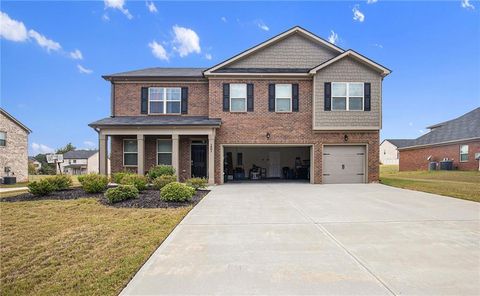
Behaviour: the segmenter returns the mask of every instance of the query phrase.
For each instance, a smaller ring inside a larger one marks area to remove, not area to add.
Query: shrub
[[[138,197],[139,192],[137,188],[135,186],[131,185],[119,185],[119,186],[115,188],[111,188],[106,191],[105,196],[109,201],[111,203],[113,203],[129,199],[136,198]]]
[[[173,182],[166,185],[160,190],[161,192],[161,198],[163,201],[170,202],[183,202],[191,200],[191,197],[194,195],[195,191],[193,188],[181,183],[177,182]]]
[[[172,175],[161,175],[153,180],[153,186],[154,188],[159,190],[163,188],[166,185],[173,182],[176,182],[177,180],[176,176]]]
[[[173,175],[175,174],[175,170],[172,166],[166,165],[157,165],[149,170],[148,175],[149,179],[153,181],[154,180],[158,177],[164,175]]]
[[[207,187],[207,179],[203,178],[191,178],[187,180],[186,181],[186,185],[187,185],[195,189],[196,190],[200,188],[201,189],[203,189]]]
[[[48,178],[49,182],[53,185],[55,189],[53,190],[58,191],[65,190],[72,186],[73,182],[71,177],[67,175],[55,175],[57,176],[50,177]]]
[[[39,196],[44,196],[48,195],[54,191],[55,190],[55,186],[47,179],[43,179],[39,181],[35,181],[28,184],[29,191],[34,195]]]
[[[88,193],[97,193],[104,192],[106,189],[108,184],[108,180],[107,176],[94,173],[89,173],[91,174],[83,175],[79,176],[78,179],[81,184],[84,191]]]
[[[147,178],[143,176],[135,174],[127,174],[122,178],[121,183],[123,185],[132,185],[136,187],[139,191],[142,191],[146,189],[147,187]]]
[[[127,172],[117,172],[112,175],[112,182],[117,184],[121,184],[123,178],[128,174],[130,173]]]

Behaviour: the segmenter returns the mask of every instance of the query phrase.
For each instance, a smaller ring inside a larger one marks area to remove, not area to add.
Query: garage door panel
[[[353,145],[351,146],[325,146],[323,156],[323,183],[365,183],[365,146],[359,146]]]

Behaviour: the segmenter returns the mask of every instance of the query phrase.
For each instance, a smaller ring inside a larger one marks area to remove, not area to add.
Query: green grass
[[[380,167],[380,182],[386,185],[438,194],[452,197],[480,202],[480,172],[476,171],[414,171],[398,172],[398,166],[385,165]]]
[[[37,201],[6,203],[0,203],[1,216],[0,241],[0,277],[1,295],[117,295],[151,254],[188,212],[192,207],[173,209],[120,209],[103,206],[94,199],[80,199],[65,201]]]

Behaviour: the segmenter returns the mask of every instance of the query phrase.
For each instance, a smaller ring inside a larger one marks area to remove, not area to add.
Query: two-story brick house
[[[378,181],[379,160],[379,132],[381,128],[382,80],[391,71],[352,50],[344,50],[299,27],[295,27],[208,69],[190,68],[152,68],[104,76],[111,84],[111,116],[89,124],[99,133],[100,172],[106,174],[107,144],[110,137],[111,171],[132,170],[142,174],[155,164],[168,164],[175,167],[181,181],[194,175],[207,177],[210,183],[220,184],[229,180],[270,178],[289,179],[309,179],[311,183],[353,183]]]

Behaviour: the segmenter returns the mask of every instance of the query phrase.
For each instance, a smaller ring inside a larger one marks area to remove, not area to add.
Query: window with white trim
[[[290,84],[275,84],[275,112],[291,112],[292,110],[292,85]]]
[[[247,85],[245,84],[230,84],[230,112],[246,112],[247,110]]]
[[[137,140],[131,139],[124,139],[123,142],[123,162],[124,166],[137,166],[138,164],[138,149]]]
[[[6,132],[0,132],[0,147],[5,147],[6,145]]]
[[[467,162],[468,160],[468,147],[469,149],[468,145],[460,145],[460,161],[463,162]]]
[[[160,165],[172,165],[172,141],[169,139],[158,139],[157,142],[157,164]]]
[[[331,109],[338,111],[338,110],[345,111],[363,111],[364,107],[363,105],[364,99],[364,83],[354,82],[348,82],[350,83],[342,82],[332,82],[332,102]]]
[[[148,106],[149,114],[180,114],[181,110],[181,88],[173,87],[166,88],[164,87],[150,87],[148,97],[149,101]]]

